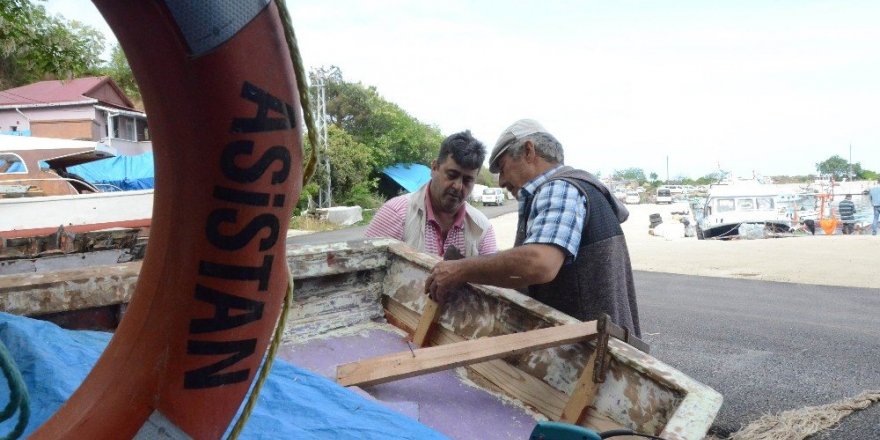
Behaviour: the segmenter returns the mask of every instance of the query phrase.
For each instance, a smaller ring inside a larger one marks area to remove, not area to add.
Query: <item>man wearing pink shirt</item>
[[[497,249],[495,234],[487,216],[466,202],[487,153],[484,145],[473,137],[469,130],[448,136],[442,143],[438,155],[431,165],[431,180],[415,192],[389,199],[377,212],[366,231],[365,236],[394,238],[405,242],[417,250],[435,255],[442,256],[451,245],[467,257],[495,253]]]

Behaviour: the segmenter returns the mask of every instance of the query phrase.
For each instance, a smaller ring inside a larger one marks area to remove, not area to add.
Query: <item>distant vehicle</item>
[[[646,191],[646,189],[645,188],[640,186],[641,187],[637,187],[636,190],[638,193],[642,193]]]
[[[675,195],[682,194],[684,191],[684,187],[681,185],[668,185],[666,186],[670,191],[672,195]]]
[[[770,230],[774,232],[790,232],[791,219],[776,206],[776,199],[779,195],[777,190],[774,186],[755,183],[740,183],[732,185],[721,185],[713,187],[707,197],[702,212],[702,217],[697,220],[696,234],[698,239],[721,238],[728,238],[739,235],[739,227],[743,224],[762,225],[765,230]]]
[[[485,185],[475,183],[469,198],[471,203],[477,203],[482,201],[482,192],[488,187]]]
[[[626,196],[626,191],[619,189],[618,189],[614,191],[614,197],[621,201],[624,201]]]
[[[482,197],[482,202],[483,206],[490,205],[503,205],[505,198],[504,192],[502,188],[488,188],[483,190]]]
[[[640,194],[636,191],[628,191],[624,200],[625,204],[639,204],[641,200]]]
[[[673,200],[672,195],[670,189],[665,187],[657,188],[656,197],[656,204],[671,204]]]

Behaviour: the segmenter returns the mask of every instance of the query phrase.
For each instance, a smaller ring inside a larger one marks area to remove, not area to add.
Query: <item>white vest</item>
[[[407,195],[408,199],[408,205],[404,227],[404,242],[421,252],[425,252],[425,230],[427,222],[427,211],[425,199],[429,184],[424,185],[418,190]],[[482,212],[465,202],[466,213],[464,218],[463,227],[465,249],[461,250],[466,257],[479,256],[479,245],[486,233],[490,224],[489,220]]]

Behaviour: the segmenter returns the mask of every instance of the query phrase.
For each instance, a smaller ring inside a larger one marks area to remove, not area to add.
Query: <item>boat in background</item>
[[[105,192],[76,175],[68,172],[69,167],[115,157],[116,150],[99,142],[0,135],[0,258],[17,256],[37,256],[44,252],[64,251],[72,248],[67,244],[75,242],[75,235],[116,228],[136,229],[143,235],[150,225],[153,203],[153,190]],[[58,238],[52,241],[45,238],[53,236]]]
[[[728,184],[712,185],[702,208],[700,217],[697,221],[696,234],[698,239],[721,238],[730,238],[738,236],[741,225],[758,225],[763,226],[764,230],[776,233],[785,233],[791,230],[792,220],[782,206],[777,206],[779,194],[779,190],[776,186],[763,184],[755,182],[738,182]]]

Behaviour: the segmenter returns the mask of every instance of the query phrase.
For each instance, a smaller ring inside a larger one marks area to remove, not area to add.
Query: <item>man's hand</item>
[[[441,261],[436,264],[425,282],[425,292],[433,300],[441,304],[445,301],[448,294],[465,283],[461,279],[461,275],[462,263],[467,260],[459,260],[457,261]]]

